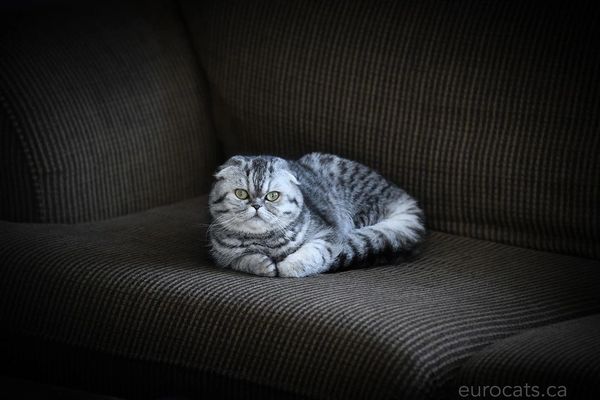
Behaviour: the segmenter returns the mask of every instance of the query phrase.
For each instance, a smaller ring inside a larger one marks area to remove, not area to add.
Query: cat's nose
[[[253,205],[252,203],[252,207],[253,207],[257,210],[262,206],[259,204],[254,203]]]

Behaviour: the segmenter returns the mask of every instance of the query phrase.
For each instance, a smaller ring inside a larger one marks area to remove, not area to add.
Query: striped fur
[[[270,156],[245,157],[235,156],[220,167],[215,175],[216,181],[209,197],[210,211],[213,220],[209,232],[212,256],[219,265],[241,271],[263,276],[277,276],[300,277],[360,265],[364,262],[372,263],[381,256],[394,256],[411,251],[420,241],[424,232],[422,213],[414,199],[401,189],[364,165],[329,154],[311,153],[293,162]],[[266,194],[273,191],[281,194],[276,201],[267,201]],[[239,199],[234,192],[240,189],[248,192],[248,198]]]

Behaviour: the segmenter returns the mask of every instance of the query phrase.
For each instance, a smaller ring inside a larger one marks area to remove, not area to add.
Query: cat
[[[425,231],[422,212],[416,201],[404,191],[365,165],[330,154],[310,153],[295,161],[272,156],[234,156],[218,168],[214,175],[216,179],[209,196],[209,208],[212,220],[208,231],[211,255],[219,266],[261,276],[301,277],[350,268],[361,264],[370,265],[378,256],[408,253],[422,241]]]

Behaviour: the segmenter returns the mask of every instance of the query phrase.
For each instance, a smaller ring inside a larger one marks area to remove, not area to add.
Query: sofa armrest
[[[198,73],[197,63],[176,7],[172,2],[158,0],[149,2],[98,2],[94,5],[53,6],[49,9],[3,10],[0,23],[0,52],[4,61],[0,64],[0,115],[2,171],[0,179],[0,219],[14,221],[72,223],[109,218],[197,196],[208,189],[216,152],[211,122],[206,109],[206,86]]]

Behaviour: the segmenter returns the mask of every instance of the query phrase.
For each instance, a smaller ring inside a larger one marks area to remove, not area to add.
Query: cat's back
[[[377,174],[373,170],[358,162],[350,160],[331,154],[314,152],[305,155],[298,160],[298,163],[310,171],[322,182],[329,186],[340,187],[347,187],[348,183],[359,182],[364,179]]]
[[[388,203],[401,196],[403,191],[374,170],[356,161],[349,160],[335,155],[323,153],[310,153],[300,158],[297,162],[305,172],[304,180],[310,187],[309,191],[319,198],[326,197],[324,203],[330,207],[330,212],[336,214],[341,208],[344,219],[349,215],[355,227],[365,226],[378,222],[383,216],[384,210]]]

